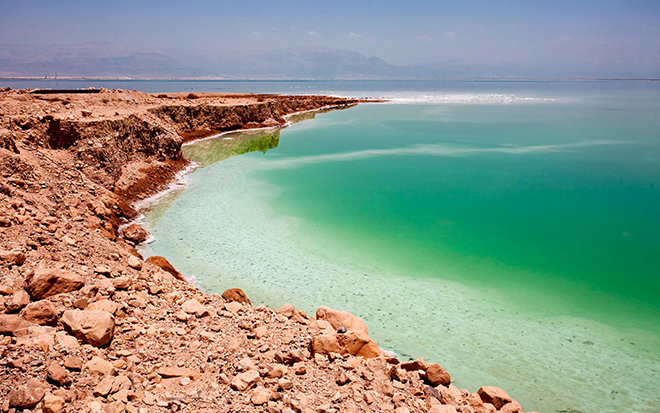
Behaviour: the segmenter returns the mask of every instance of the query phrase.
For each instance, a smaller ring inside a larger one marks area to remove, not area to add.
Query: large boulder
[[[81,288],[85,285],[85,281],[83,277],[70,271],[60,269],[48,268],[42,268],[34,271],[34,274],[28,278],[27,291],[34,300],[40,300],[57,294],[75,291]]]
[[[72,334],[83,342],[98,347],[108,344],[112,339],[115,326],[115,321],[113,316],[109,312],[100,310],[69,310],[64,312],[62,318],[62,322],[65,328]]]
[[[240,289],[236,288],[232,288],[225,291],[222,296],[226,301],[233,302],[237,302],[250,304],[251,303],[249,299],[245,293]]]
[[[425,374],[425,378],[427,382],[434,386],[442,385],[446,387],[451,384],[451,378],[449,374],[440,365],[436,364],[430,364],[426,370]]]
[[[333,309],[323,306],[317,308],[316,317],[319,320],[324,320],[330,323],[336,332],[340,327],[344,327],[348,331],[361,331],[368,335],[367,326],[361,319],[354,315],[347,312]]]
[[[28,304],[20,313],[21,317],[30,322],[41,325],[54,326],[57,324],[58,316],[51,302],[44,300],[39,301]]]
[[[509,403],[513,400],[505,391],[500,388],[492,386],[484,386],[479,389],[477,393],[481,398],[484,403],[491,403],[495,408],[499,410],[505,405]]]
[[[326,329],[319,328],[319,334],[313,335],[311,343],[312,350],[317,354],[322,354],[339,353],[345,355],[351,355],[366,358],[379,357],[382,353],[377,344],[369,338],[366,325],[361,319],[347,312],[336,310],[322,306],[317,310],[314,325],[324,324],[330,326]]]
[[[148,239],[150,234],[139,225],[134,223],[125,228],[123,231],[123,237],[128,240],[136,244],[140,244],[144,242]]]
[[[186,281],[182,274],[175,269],[164,257],[158,256],[152,256],[147,258],[146,262],[148,262],[159,267],[181,281]]]

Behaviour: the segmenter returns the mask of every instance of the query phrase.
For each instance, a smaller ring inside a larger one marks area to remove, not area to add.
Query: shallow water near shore
[[[166,256],[183,274],[195,276],[200,288],[213,293],[240,286],[253,301],[277,308],[287,301],[311,314],[320,304],[346,310],[363,318],[380,347],[397,352],[401,359],[420,356],[446,367],[456,385],[474,392],[482,385],[501,386],[527,410],[598,412],[654,412],[660,398],[654,390],[660,380],[660,143],[660,87],[580,86],[530,89],[525,85],[503,85],[499,90],[432,92],[389,91],[399,104],[374,104],[323,114],[283,130],[230,135],[186,147],[185,152],[203,166],[187,176],[188,188],[146,212],[146,221],[156,239],[147,252]]]

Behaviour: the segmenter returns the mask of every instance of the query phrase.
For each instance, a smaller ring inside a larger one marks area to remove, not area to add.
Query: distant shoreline
[[[372,79],[368,78],[362,79],[316,79],[312,78],[290,79],[272,79],[268,78],[252,79],[242,79],[238,78],[234,79],[218,77],[202,77],[198,78],[190,77],[147,77],[143,78],[131,77],[63,77],[53,78],[9,76],[11,77],[0,77],[1,80],[42,81],[72,81],[83,80],[88,81],[92,80],[105,81],[205,81],[214,82],[218,81],[225,82],[333,82],[341,81],[344,82],[356,82],[365,81],[376,82],[399,81],[454,81],[477,82],[597,82],[660,81],[660,78],[402,78]]]

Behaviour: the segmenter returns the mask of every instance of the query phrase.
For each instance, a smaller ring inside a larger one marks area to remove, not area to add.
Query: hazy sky
[[[64,44],[103,41],[152,49],[179,48],[229,50],[265,50],[301,46],[321,46],[350,49],[369,56],[375,55],[395,64],[407,64],[433,60],[464,59],[477,62],[502,61],[534,65],[557,65],[561,67],[620,65],[622,69],[651,76],[660,76],[660,0],[484,1],[455,0],[449,1],[337,1],[161,1],[58,1],[2,0],[0,4],[0,43],[41,44]]]

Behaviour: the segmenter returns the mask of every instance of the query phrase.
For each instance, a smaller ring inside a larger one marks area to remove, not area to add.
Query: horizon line
[[[121,77],[69,76],[65,77],[49,78],[30,76],[10,76],[4,77],[0,76],[0,80],[20,80],[43,81],[63,81],[86,80],[111,81],[162,81],[167,80],[190,81],[252,81],[256,82],[279,81],[284,82],[307,81],[325,81],[329,82],[334,81],[522,81],[620,81],[660,81],[660,78],[500,78],[436,78],[362,78],[360,79],[350,78],[245,78],[207,77]]]

